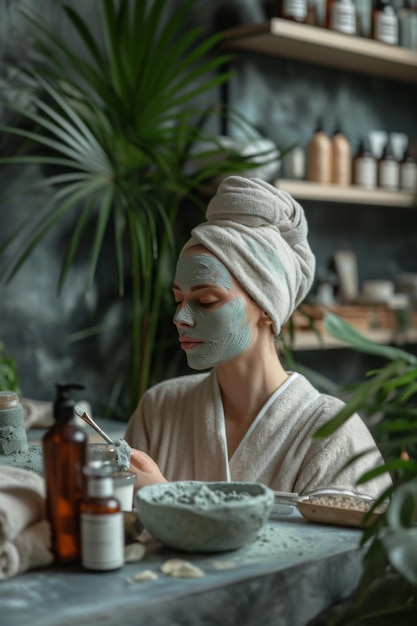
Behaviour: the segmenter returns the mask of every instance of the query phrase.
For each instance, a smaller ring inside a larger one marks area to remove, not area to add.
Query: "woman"
[[[188,364],[194,370],[211,370],[162,382],[145,392],[127,426],[126,439],[132,447],[132,468],[137,476],[137,488],[150,483],[188,479],[212,481],[230,480],[263,482],[275,490],[302,494],[320,487],[336,487],[365,492],[371,495],[379,494],[390,482],[386,475],[357,488],[356,481],[367,470],[383,462],[369,431],[358,415],[354,415],[330,439],[312,440],[315,431],[336,414],[343,404],[340,400],[320,393],[301,375],[286,371],[280,362],[275,345],[275,337],[311,288],[316,263],[307,240],[307,225],[302,208],[287,193],[279,191],[264,181],[233,176],[224,180],[208,206],[207,221],[195,228],[179,256],[173,286],[176,309],[174,320]],[[345,469],[345,464],[354,454],[370,449],[363,459]]]

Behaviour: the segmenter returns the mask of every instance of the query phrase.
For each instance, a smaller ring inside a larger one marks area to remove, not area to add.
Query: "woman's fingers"
[[[139,450],[133,449],[131,450],[130,469],[135,473],[136,477],[135,488],[139,489],[144,486],[167,481],[161,472],[158,466],[149,455]]]

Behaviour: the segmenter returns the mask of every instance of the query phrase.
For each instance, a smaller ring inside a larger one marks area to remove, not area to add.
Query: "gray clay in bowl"
[[[224,482],[177,481],[143,487],[135,495],[135,505],[137,514],[142,524],[155,539],[172,548],[188,551],[204,552],[233,550],[241,547],[255,540],[259,531],[269,516],[274,500],[274,492],[262,483]]]

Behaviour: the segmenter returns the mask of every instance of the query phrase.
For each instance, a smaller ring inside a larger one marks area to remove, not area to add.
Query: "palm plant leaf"
[[[150,385],[158,321],[165,316],[166,295],[176,252],[174,232],[184,199],[196,201],[198,185],[222,173],[240,171],[256,165],[251,160],[229,152],[216,164],[196,166],[191,174],[188,165],[195,146],[213,137],[206,127],[212,114],[226,114],[223,110],[205,102],[202,108],[197,102],[229,79],[230,73],[224,68],[229,56],[218,53],[219,35],[204,35],[200,30],[189,26],[189,14],[195,2],[188,0],[173,12],[169,0],[95,0],[100,26],[98,35],[70,2],[58,2],[69,25],[82,47],[81,52],[51,29],[34,10],[24,10],[37,54],[36,69],[25,65],[18,76],[26,90],[30,87],[31,105],[23,110],[11,102],[5,102],[27,125],[3,125],[2,131],[24,143],[22,152],[0,159],[0,164],[34,165],[53,171],[34,183],[33,188],[48,189],[49,196],[41,210],[24,220],[18,233],[13,233],[0,249],[0,255],[13,244],[21,242],[20,250],[2,273],[9,281],[26,261],[48,232],[65,218],[72,216],[73,224],[61,265],[58,288],[62,290],[74,264],[88,243],[86,289],[92,286],[111,241],[116,273],[116,291],[128,308],[124,317],[130,326],[126,339],[117,335],[118,353],[125,345],[129,349],[130,399],[125,403],[131,413],[139,395]],[[94,332],[103,325],[93,323]]]
[[[330,313],[326,313],[323,319],[324,328],[334,337],[354,347],[359,351],[377,355],[390,359],[402,359],[408,362],[417,364],[417,357],[407,352],[395,347],[377,344],[366,338],[353,327],[335,314]]]
[[[379,499],[387,498],[391,501],[385,514],[363,533],[362,545],[372,539],[365,558],[365,572],[353,597],[354,604],[349,603],[349,616],[353,621],[342,619],[333,623],[389,624],[394,623],[413,623],[417,605],[417,561],[415,557],[417,498],[417,361],[415,355],[391,346],[380,346],[369,341],[335,316],[327,316],[326,328],[332,334],[358,350],[387,358],[387,364],[377,370],[368,372],[367,380],[349,386],[350,398],[345,408],[330,422],[317,432],[315,436],[328,436],[344,423],[355,410],[376,420],[373,432],[386,460],[384,464],[360,477],[359,484],[365,484],[368,480],[389,471],[394,483]],[[387,603],[386,590],[392,588],[393,582],[397,587]],[[350,463],[356,462],[357,457],[351,459]]]

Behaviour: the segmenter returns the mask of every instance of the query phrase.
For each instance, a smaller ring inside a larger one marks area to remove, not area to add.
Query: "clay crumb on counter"
[[[126,579],[128,583],[135,583],[158,579],[158,574],[155,572],[151,570],[147,569],[142,571],[135,574],[131,577]]]
[[[182,559],[170,559],[164,563],[161,567],[162,572],[173,577],[188,578],[200,578],[205,576],[204,572],[198,567],[194,565],[190,562]]]

